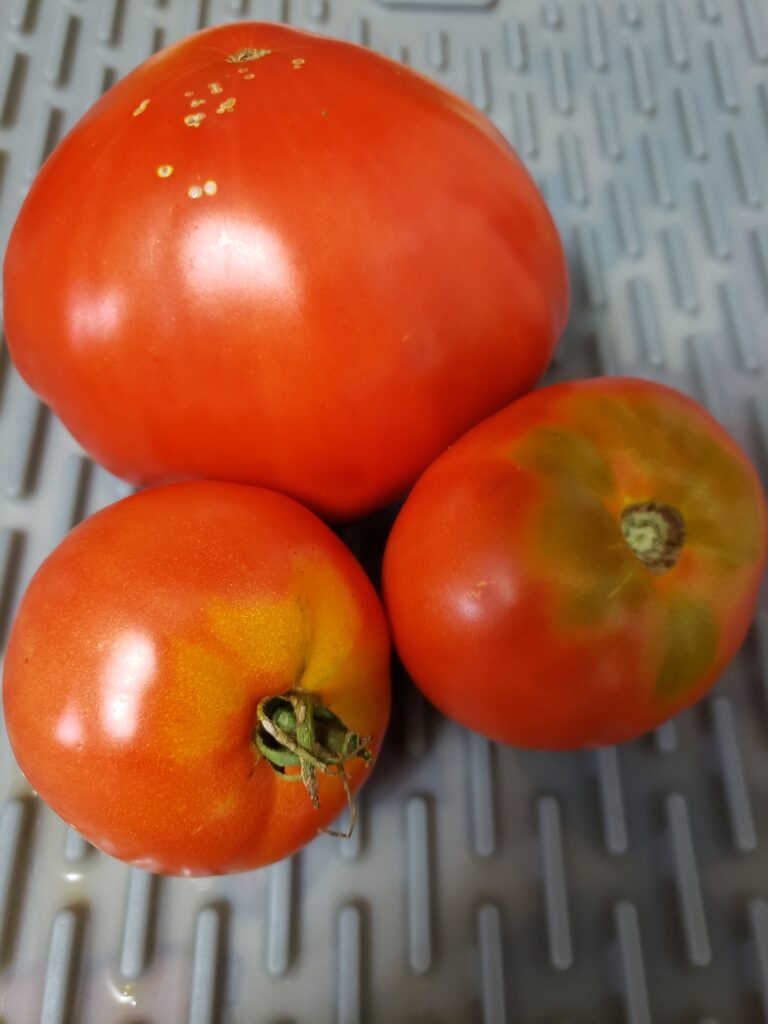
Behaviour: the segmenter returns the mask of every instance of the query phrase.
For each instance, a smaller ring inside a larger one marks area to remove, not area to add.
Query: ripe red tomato
[[[22,770],[41,797],[90,841],[111,855],[158,873],[197,875],[239,871],[263,865],[293,852],[331,822],[347,804],[346,787],[360,786],[380,745],[389,713],[388,637],[383,612],[370,582],[345,546],[316,517],[289,498],[264,490],[226,483],[194,482],[145,491],[101,511],[76,528],[41,566],[24,597],[10,637],[4,672],[4,705],[9,738]],[[295,755],[297,746],[314,750],[314,760]]]
[[[619,742],[643,733],[697,699],[712,686],[741,643],[749,626],[766,554],[766,507],[756,474],[743,453],[704,408],[674,390],[643,380],[604,378],[549,387],[529,395],[480,424],[440,457],[418,481],[395,523],[384,558],[384,588],[395,644],[408,670],[429,699],[454,719],[495,739],[525,747],[557,749]]]
[[[405,491],[432,459],[463,431],[534,384],[548,363],[567,314],[566,268],[556,229],[530,177],[496,128],[465,102],[420,75],[366,49],[272,24],[235,24],[206,30],[162,51],[109,90],[56,149],[28,193],[10,241],[5,268],[5,322],[9,346],[18,369],[90,453],[116,474],[141,484],[200,477],[262,484],[293,495],[323,514],[344,519],[369,511]]]

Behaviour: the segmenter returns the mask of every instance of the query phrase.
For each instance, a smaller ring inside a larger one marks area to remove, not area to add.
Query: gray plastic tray
[[[618,749],[550,756],[495,746],[444,721],[402,680],[396,688],[396,718],[381,762],[361,799],[361,828],[347,844],[323,837],[291,860],[244,876],[200,881],[156,879],[95,853],[29,793],[4,740],[0,744],[0,1021],[142,1024],[452,1023],[751,1024],[768,1020],[768,604],[765,591],[753,636],[713,696],[651,736]],[[764,0],[674,0],[618,3],[517,0],[261,0],[146,0],[0,0],[0,248],[4,245],[22,195],[47,152],[102,90],[156,48],[202,25],[235,18],[278,19],[373,46],[436,77],[486,110],[519,149],[545,192],[566,242],[573,280],[573,314],[551,378],[630,370],[666,379],[700,397],[751,453],[765,476],[768,464],[768,10]],[[92,465],[20,380],[0,347],[0,643],[33,567],[80,517],[128,492],[125,486]]]

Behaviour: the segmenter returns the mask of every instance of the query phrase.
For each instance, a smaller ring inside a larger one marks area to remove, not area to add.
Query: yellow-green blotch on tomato
[[[645,380],[604,378],[551,386],[531,394],[478,425],[444,453],[422,476],[401,511],[387,545],[384,566],[385,595],[396,647],[418,686],[447,715],[493,738],[521,746],[556,749],[618,742],[644,733],[707,692],[744,639],[752,615],[766,555],[766,505],[754,468],[726,432],[700,405],[672,389]]]

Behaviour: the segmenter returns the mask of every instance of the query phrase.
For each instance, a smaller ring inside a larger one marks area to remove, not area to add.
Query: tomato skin
[[[10,238],[5,267],[5,328],[17,368],[87,450],[113,473],[141,485],[199,477],[260,484],[290,494],[329,518],[354,518],[403,493],[432,459],[467,428],[533,385],[547,365],[566,318],[567,280],[562,248],[549,213],[521,162],[495,128],[468,104],[420,75],[366,49],[272,24],[238,24],[207,29],[157,54],[107,92],[60,144],[34,181]],[[246,46],[271,51],[249,63],[226,62]],[[184,120],[205,115],[195,128]]]
[[[261,489],[225,483],[193,482],[144,491],[98,513],[76,528],[39,568],[24,597],[10,637],[5,665],[3,696],[8,735],[22,770],[43,799],[90,841],[113,856],[162,874],[204,875],[246,870],[279,859],[307,842],[347,807],[341,780],[320,776],[318,811],[301,783],[284,780],[256,751],[252,741],[259,699],[299,686],[314,693],[354,731],[372,737],[373,753],[379,749],[389,712],[389,642],[383,612],[370,582],[345,546],[316,517],[290,499]],[[370,769],[359,758],[347,763],[353,789],[359,787]]]
[[[614,743],[640,735],[698,699],[713,685],[741,643],[750,624],[766,556],[766,506],[757,476],[743,453],[705,409],[676,391],[645,380],[603,378],[551,386],[529,395],[486,420],[448,449],[423,475],[402,508],[388,541],[383,568],[384,594],[395,646],[417,685],[445,714],[491,738],[523,747],[561,749]],[[686,528],[676,564],[659,574],[652,573],[629,547],[620,527],[624,508],[653,501],[678,509]]]

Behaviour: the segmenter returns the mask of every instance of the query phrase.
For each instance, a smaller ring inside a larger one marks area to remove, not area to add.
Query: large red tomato
[[[9,737],[20,766],[43,799],[96,846],[117,857],[156,872],[193,875],[241,871],[281,858],[312,838],[345,808],[349,794],[363,781],[379,747],[389,712],[388,636],[381,607],[372,586],[347,549],[323,523],[292,500],[268,491],[234,484],[193,482],[144,491],[96,514],[73,531],[37,571],[24,598],[10,637],[4,672],[4,706]]]
[[[649,381],[606,378],[547,387],[526,397],[471,430],[425,472],[403,507],[389,539],[384,565],[385,595],[397,650],[419,687],[447,715],[496,739],[526,747],[561,748],[613,743],[642,734],[701,696],[716,680],[747,632],[766,555],[766,506],[756,474],[743,453],[705,409],[678,392]]]
[[[329,517],[355,517],[405,491],[435,455],[466,429],[533,385],[546,366],[566,317],[567,289],[563,252],[553,223],[529,175],[498,131],[468,104],[420,75],[366,49],[272,24],[236,24],[201,32],[159,53],[108,91],[53,153],[30,190],[10,240],[5,268],[5,318],[9,347],[20,371],[88,450],[114,473],[141,484],[200,476],[266,485],[291,494]]]

